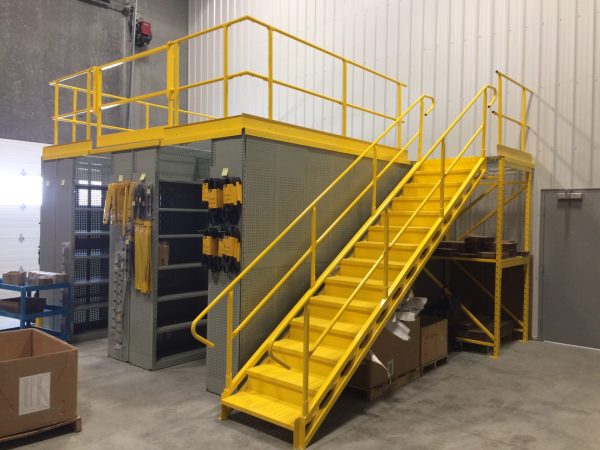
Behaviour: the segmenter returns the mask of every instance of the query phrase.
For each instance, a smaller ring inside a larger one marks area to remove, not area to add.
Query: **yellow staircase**
[[[422,124],[406,145],[404,151],[416,140],[419,144],[419,158],[408,173],[381,204],[377,204],[373,195],[372,214],[329,266],[317,277],[315,271],[315,255],[317,246],[366,192],[376,193],[376,181],[393,161],[379,173],[374,169],[373,180],[321,236],[317,236],[316,219],[318,202],[349,170],[345,171],[296,219],[197,317],[196,322],[202,319],[214,305],[226,297],[228,302],[226,387],[221,398],[222,407],[221,418],[226,419],[232,410],[240,411],[293,431],[295,448],[306,448],[356,369],[390,318],[440,241],[447,232],[485,172],[485,149],[488,106],[495,100],[495,89],[486,84],[449,127],[425,154],[421,154]],[[311,247],[250,314],[235,329],[232,322],[233,289],[271,248],[304,217],[311,217]],[[311,262],[310,288],[234,378],[231,372],[232,341],[300,265],[310,258]],[[481,100],[482,115],[481,124],[455,158],[446,158],[446,137],[465,114],[476,104]],[[424,99],[429,97],[423,96],[413,103],[350,167],[363,157],[372,156],[379,141],[412,110],[419,104],[422,120]],[[463,156],[479,136],[481,145],[475,157]],[[192,332],[197,339],[209,346],[214,344],[196,333],[196,327],[192,324]],[[488,102],[488,91],[493,91],[493,98]],[[432,156],[439,150],[436,160]]]

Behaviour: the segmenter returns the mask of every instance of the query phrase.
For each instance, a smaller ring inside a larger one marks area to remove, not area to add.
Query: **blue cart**
[[[18,292],[20,293],[19,312],[16,313],[0,310],[0,316],[16,319],[20,321],[20,326],[11,329],[27,328],[34,327],[65,340],[70,339],[72,326],[72,292],[71,283],[64,283],[45,285],[30,285],[24,286],[4,284],[0,278],[0,289]],[[46,305],[43,311],[40,312],[27,314],[26,302],[28,297],[34,292],[50,290],[65,289],[67,293],[64,306],[52,305]],[[65,318],[63,331],[53,330],[35,326],[35,319],[52,316],[61,315]]]

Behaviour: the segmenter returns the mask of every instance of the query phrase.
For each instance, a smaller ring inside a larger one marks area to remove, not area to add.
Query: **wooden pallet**
[[[440,366],[445,365],[448,361],[448,357],[447,355],[443,357],[429,363],[425,365],[421,366],[421,376],[422,376],[427,372],[436,369]]]
[[[362,394],[367,401],[373,401],[389,393],[394,390],[411,382],[421,377],[421,373],[420,368],[416,368],[381,385],[367,389],[349,385],[351,389]]]
[[[33,436],[57,429],[64,428],[65,430],[68,429],[73,432],[82,432],[82,424],[80,416],[72,420],[63,422],[33,430],[9,436],[0,437],[0,443],[6,442]]]

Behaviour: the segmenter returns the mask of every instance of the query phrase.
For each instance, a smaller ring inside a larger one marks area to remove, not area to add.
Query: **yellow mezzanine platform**
[[[148,129],[124,131],[101,136],[93,146],[92,139],[43,147],[43,160],[50,160],[109,153],[158,146],[166,146],[245,135],[358,156],[369,143],[361,140],[298,126],[252,115],[242,114],[242,115],[219,119],[215,119],[185,125],[153,127]],[[397,149],[384,145],[377,145],[377,159],[384,161],[391,161],[397,153]],[[407,154],[403,154],[393,160],[397,163],[410,164]],[[370,153],[367,158],[373,158]]]

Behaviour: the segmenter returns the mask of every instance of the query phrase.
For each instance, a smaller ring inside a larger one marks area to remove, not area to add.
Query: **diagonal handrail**
[[[432,96],[423,95],[418,98],[372,143],[341,173],[312,202],[243,270],[221,292],[194,320],[191,325],[192,335],[199,341],[209,347],[214,347],[214,343],[203,337],[196,330],[198,323],[228,294],[233,291],[235,287],[280,241],[306,217],[312,212],[330,191],[364,159],[370,157],[376,164],[376,145],[418,105],[425,115],[430,113],[435,104]],[[308,249],[284,276],[239,325],[232,333],[232,337],[236,336],[266,303],[291,275],[306,259],[312,251]],[[422,133],[422,128],[411,137],[408,142],[387,164],[350,204],[343,213],[336,218],[333,225],[337,225],[368,191],[376,185],[376,178],[381,176],[407,149]],[[333,230],[332,225],[319,238],[319,243]],[[432,102],[428,110],[424,112],[424,102],[427,98]]]

